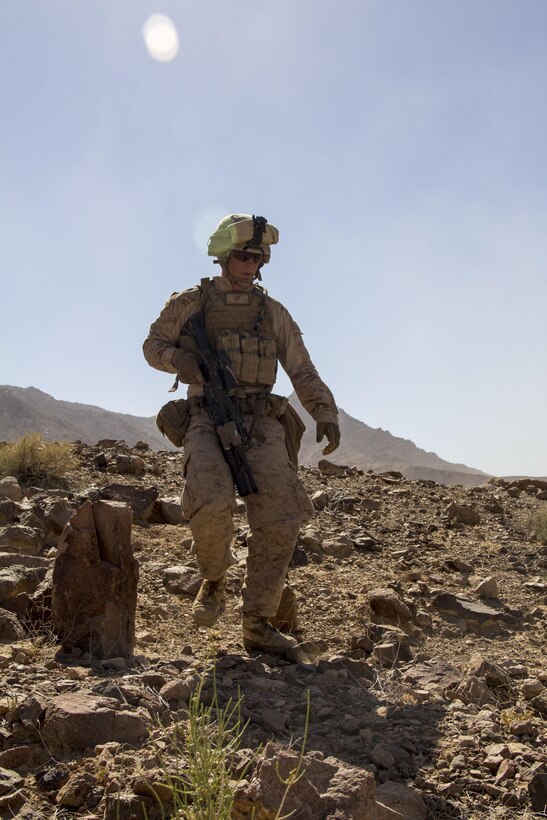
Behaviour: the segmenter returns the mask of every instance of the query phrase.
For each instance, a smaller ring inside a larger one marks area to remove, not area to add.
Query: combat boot
[[[194,602],[192,609],[192,613],[195,623],[201,627],[209,627],[213,625],[224,611],[225,605],[225,593],[226,575],[221,578],[216,581],[204,580]]]
[[[261,650],[267,653],[283,655],[295,649],[298,645],[297,639],[282,633],[269,623],[266,617],[257,616],[244,612],[242,624],[243,630],[243,643],[246,650]]]

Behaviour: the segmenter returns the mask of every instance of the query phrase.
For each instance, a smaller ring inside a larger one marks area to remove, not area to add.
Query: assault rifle
[[[231,362],[225,351],[215,353],[210,344],[202,312],[196,312],[187,322],[200,354],[200,368],[204,377],[204,405],[214,424],[224,457],[228,465],[238,492],[241,497],[259,492],[246,456],[246,451],[251,444],[241,413],[237,405],[229,394],[229,390],[237,386],[237,380],[230,367]]]

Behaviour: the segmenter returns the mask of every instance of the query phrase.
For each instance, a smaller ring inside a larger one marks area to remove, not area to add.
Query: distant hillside
[[[0,440],[12,441],[29,432],[39,432],[46,440],[82,441],[91,445],[104,438],[123,439],[131,447],[139,440],[144,440],[154,449],[175,449],[157,430],[154,419],[112,412],[96,406],[58,400],[34,387],[23,388],[11,386],[0,386]],[[410,479],[430,479],[439,483],[472,485],[481,484],[489,478],[487,474],[462,464],[453,464],[442,459],[434,453],[424,451],[408,440],[399,438],[384,430],[372,428],[340,409],[340,419],[342,438],[340,448],[328,458],[337,463],[376,471],[398,470]],[[322,458],[321,449],[324,445],[315,443],[315,423],[303,409],[293,393],[290,400],[307,424],[299,460],[302,464],[315,465]]]
[[[466,465],[445,461],[434,453],[420,449],[412,441],[397,437],[385,430],[372,428],[339,409],[339,417],[341,432],[341,446],[327,458],[335,463],[381,472],[388,470],[398,470],[409,479],[428,479],[444,484],[462,484],[470,486],[478,485],[488,480],[489,475]],[[293,393],[290,398],[291,403],[301,416],[307,428],[304,435],[300,455],[300,464],[315,465],[322,457],[321,450],[326,443],[317,444],[315,440],[315,423]]]
[[[131,447],[139,440],[145,441],[154,449],[174,449],[168,440],[161,435],[156,426],[154,418],[137,417],[132,415],[112,412],[95,406],[59,400],[33,387],[23,388],[11,386],[0,386],[0,440],[12,441],[29,432],[38,432],[47,440],[70,441],[79,440],[92,445],[104,438],[123,440]]]

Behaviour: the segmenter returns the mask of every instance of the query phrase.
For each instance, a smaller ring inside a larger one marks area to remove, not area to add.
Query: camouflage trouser
[[[253,446],[246,454],[260,492],[244,498],[250,530],[246,574],[242,593],[244,611],[267,617],[275,615],[284,583],[287,569],[301,524],[313,515],[313,507],[287,456],[282,424],[271,416],[262,416],[257,425],[257,432],[266,438],[263,444],[255,438]],[[192,532],[197,561],[202,574],[206,579],[216,580],[223,576],[230,564],[230,549],[233,533],[232,517],[235,509],[235,489],[230,471],[223,457],[216,433],[208,415],[203,412],[192,417],[184,445],[184,466],[186,482],[182,498],[183,512]],[[248,430],[252,417],[244,415],[244,420]]]

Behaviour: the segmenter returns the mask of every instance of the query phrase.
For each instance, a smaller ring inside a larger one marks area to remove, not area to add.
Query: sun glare
[[[179,49],[179,41],[177,31],[171,19],[165,15],[155,14],[148,18],[143,28],[143,34],[146,46],[150,56],[159,61],[170,61],[175,57]]]
[[[225,214],[220,208],[212,206],[203,210],[196,215],[193,225],[193,234],[196,245],[202,253],[207,253],[207,243],[209,237]]]

